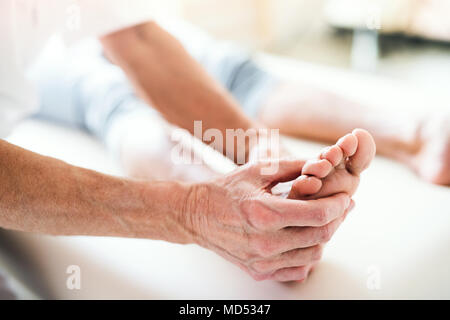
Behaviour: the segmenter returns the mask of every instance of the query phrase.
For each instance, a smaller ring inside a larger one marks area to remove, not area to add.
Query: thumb
[[[295,179],[301,175],[301,172],[305,162],[304,160],[294,159],[279,159],[275,160],[268,160],[259,162],[256,166],[257,172],[264,181],[270,183],[287,182]]]

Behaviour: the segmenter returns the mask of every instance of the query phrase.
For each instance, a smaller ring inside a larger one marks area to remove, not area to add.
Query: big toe
[[[373,138],[370,133],[365,130],[361,129],[356,129],[351,133],[358,139],[358,146],[356,152],[349,159],[347,163],[346,167],[352,174],[359,175],[363,171],[368,168],[375,155],[376,151],[376,146]]]

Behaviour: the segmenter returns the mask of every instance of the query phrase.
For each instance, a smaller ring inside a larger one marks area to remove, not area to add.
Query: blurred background
[[[246,47],[315,63],[383,75],[425,86],[443,86],[450,78],[449,42],[450,38],[450,1],[445,0],[258,0],[178,0],[172,9],[179,16],[205,29],[219,38],[232,40]]]

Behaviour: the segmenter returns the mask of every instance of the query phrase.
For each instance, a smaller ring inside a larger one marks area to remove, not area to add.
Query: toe
[[[356,151],[358,146],[358,141],[356,136],[352,134],[348,134],[346,135],[337,141],[336,145],[337,145],[341,148],[343,152],[345,157],[349,157],[355,154]]]
[[[335,145],[325,149],[321,154],[320,157],[321,159],[325,159],[329,161],[333,167],[335,167],[341,163],[343,159],[343,152],[340,146]]]
[[[322,185],[322,181],[316,177],[300,176],[293,184],[291,190],[288,197],[290,199],[303,199],[303,198],[314,194],[320,191]]]
[[[352,134],[357,140],[357,149],[353,156],[351,156],[346,166],[349,171],[353,174],[358,175],[368,167],[373,159],[375,155],[376,151],[376,146],[374,141],[370,133],[365,130],[361,129],[355,129]]]
[[[324,178],[330,173],[333,168],[332,164],[327,160],[325,159],[321,159],[319,160],[313,160],[307,161],[302,170],[302,175],[307,175],[314,176],[318,178]]]

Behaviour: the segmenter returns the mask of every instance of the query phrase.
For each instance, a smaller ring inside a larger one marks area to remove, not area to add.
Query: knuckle
[[[246,273],[253,279],[256,281],[260,281],[264,280],[264,276],[261,274],[255,272],[250,266],[246,266],[245,269]]]
[[[249,261],[255,258],[255,255],[251,253],[246,250],[247,251],[242,251],[236,254],[237,257],[242,261],[248,262]]]
[[[247,217],[247,221],[249,225],[258,230],[264,231],[270,229],[274,225],[276,225],[278,221],[278,217],[269,209],[265,207],[261,200],[257,199],[250,199],[244,204]]]
[[[260,230],[264,230],[268,229],[268,223],[263,213],[259,211],[256,211],[251,214],[250,213],[249,219],[250,225],[254,227],[255,229]]]
[[[247,271],[250,276],[256,281],[261,281],[269,279],[270,275],[271,274],[266,273],[262,273],[254,271],[253,269],[249,267]]]
[[[271,256],[274,251],[273,246],[270,240],[263,236],[255,236],[251,241],[251,245],[250,245],[255,252],[259,257],[266,258]]]

